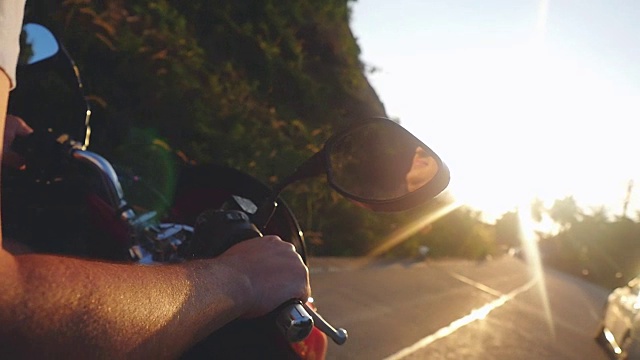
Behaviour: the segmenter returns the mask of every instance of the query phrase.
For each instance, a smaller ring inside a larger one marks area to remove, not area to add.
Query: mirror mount
[[[254,218],[254,224],[262,231],[265,229],[278,206],[278,198],[285,188],[293,183],[306,179],[319,176],[325,173],[326,166],[326,153],[323,147],[323,149],[316,153],[301,165],[290,175],[275,185],[271,194],[258,209]]]
[[[274,186],[274,198],[280,195],[281,192],[288,186],[293,183],[310,178],[320,176],[326,173],[327,164],[326,157],[326,152],[324,148],[316,153],[296,169],[293,174],[289,175],[283,180]]]
[[[263,202],[254,216],[254,224],[262,231],[269,222],[278,205],[277,201],[280,194],[288,185],[301,180],[325,174],[331,187],[346,198],[359,205],[376,212],[394,212],[407,210],[422,204],[435,197],[448,186],[450,178],[449,170],[436,153],[397,123],[385,118],[372,118],[351,125],[343,131],[336,133],[327,141],[322,149],[306,161],[289,176],[274,186],[272,194]]]

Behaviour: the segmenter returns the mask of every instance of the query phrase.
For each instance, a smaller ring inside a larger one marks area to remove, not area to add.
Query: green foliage
[[[378,224],[384,227],[376,229],[385,241],[391,241],[400,238],[399,244],[390,249],[386,255],[388,257],[414,258],[419,256],[419,248],[426,245],[429,249],[429,257],[455,257],[479,260],[484,259],[488,256],[499,254],[499,248],[496,244],[494,227],[484,222],[479,212],[466,207],[458,207],[452,206],[451,199],[444,194],[431,202],[408,211],[377,219]]]
[[[496,221],[495,228],[496,242],[506,248],[516,248],[521,246],[521,229],[519,215],[517,212],[509,212],[504,214],[501,218]]]
[[[243,170],[269,183],[276,182],[322,146],[334,127],[368,116],[385,116],[384,108],[366,80],[359,57],[360,51],[349,27],[349,0],[331,0],[320,2],[263,0],[259,1],[93,0],[29,0],[26,20],[39,22],[53,30],[64,43],[80,68],[94,112],[91,149],[105,155],[117,164],[121,171],[137,173],[161,199],[155,202],[152,195],[134,194],[136,202],[161,211],[170,200],[176,148],[197,163],[223,163]],[[300,215],[304,228],[315,234],[317,252],[356,256],[372,248],[396,219],[372,214],[341,199],[319,180],[296,185],[285,194],[295,212]],[[143,165],[148,158],[159,163]]]
[[[553,205],[548,211],[551,218],[565,229],[567,229],[579,221],[582,215],[576,201],[573,197],[569,196],[562,199],[556,200]]]
[[[425,241],[432,250],[433,256],[451,256],[482,260],[488,255],[495,254],[497,250],[493,228],[480,219],[480,213],[465,207],[460,207],[447,215],[439,221],[433,224],[433,230],[426,236]]]
[[[27,42],[26,34],[27,33],[23,32],[20,35],[20,52],[18,62],[18,64],[27,64],[31,60],[34,53],[33,50],[33,44],[29,42]]]
[[[367,92],[368,85],[361,71],[358,48],[348,28],[348,1],[335,1],[318,4],[301,2],[194,1],[190,2],[137,0],[137,2],[70,0],[56,8],[48,1],[35,2],[32,18],[43,18],[43,9],[53,10],[47,24],[58,32],[72,51],[89,85],[91,96],[105,111],[109,122],[144,128],[153,127],[175,147],[183,149],[199,162],[225,162],[245,168],[271,154],[269,149],[289,146],[295,133],[282,135],[286,127],[279,124],[305,124],[311,131],[367,115],[385,115],[377,97],[363,107],[362,94]],[[256,133],[265,137],[276,136],[258,149]]]
[[[586,278],[605,287],[612,288],[622,285],[640,273],[640,223],[624,217],[611,220],[603,208],[596,209],[589,214],[575,206],[575,202],[569,197],[560,202],[556,202],[550,212],[555,211],[556,219],[565,225],[560,233],[555,236],[540,239],[540,247],[546,263],[569,273]],[[562,216],[558,216],[559,209],[566,211]]]
[[[93,135],[91,149],[107,156],[118,165],[119,171],[137,174],[138,180],[130,188],[141,186],[153,192],[134,191],[131,202],[163,212],[171,199],[176,168],[176,148],[197,163],[223,163],[247,172],[268,183],[275,183],[320,148],[334,128],[367,116],[384,115],[384,108],[364,77],[358,46],[349,27],[349,1],[233,0],[208,1],[146,0],[33,0],[29,0],[28,18],[50,27],[61,38],[80,67],[94,111]],[[362,255],[374,251],[390,240],[397,240],[385,254],[389,256],[416,256],[419,246],[428,245],[433,256],[457,256],[480,259],[497,252],[494,229],[481,221],[479,213],[461,207],[436,220],[433,215],[450,204],[444,199],[400,214],[376,214],[346,201],[328,188],[324,180],[318,179],[294,185],[284,195],[307,233],[311,252],[320,255]]]

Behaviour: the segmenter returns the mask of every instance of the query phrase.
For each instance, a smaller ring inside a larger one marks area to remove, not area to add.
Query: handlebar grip
[[[305,309],[301,301],[299,300],[294,300],[291,302],[285,303],[284,305],[275,310],[276,314],[276,324],[282,333],[289,342],[298,342],[304,340],[312,331],[314,324],[313,319]]]
[[[12,143],[11,146],[11,150],[19,154],[19,155],[24,156],[28,151],[28,149],[32,146],[33,138],[33,134],[25,136],[18,136],[14,138]]]
[[[204,258],[218,256],[235,244],[248,239],[263,236],[256,226],[252,224],[247,214],[237,210],[207,210],[199,215],[194,226],[194,233],[188,249],[188,254],[195,258]],[[311,332],[314,326],[314,319],[305,308],[301,300],[292,300],[283,304],[272,312],[277,326],[288,341],[297,342],[304,340]]]
[[[52,131],[36,131],[26,136],[18,136],[13,139],[10,149],[21,157],[24,162],[25,170],[20,172],[20,177],[31,182],[35,180],[41,183],[48,183],[52,180],[66,178],[69,173],[67,172],[70,168],[68,166],[71,162],[74,145],[64,134],[55,135]]]
[[[244,212],[235,210],[207,210],[200,214],[196,220],[193,236],[191,240],[187,251],[190,256],[194,258],[209,258],[218,256],[232,246],[242,241],[257,237],[263,237],[262,233],[251,223],[248,217]]]
[[[65,134],[55,134],[51,131],[36,131],[26,136],[18,136],[14,138],[10,149],[24,158],[28,168],[42,176],[51,176],[61,169],[65,159],[68,159],[74,148],[74,142],[69,139]]]
[[[41,155],[52,155],[49,153],[57,147],[60,147],[62,144],[53,132],[49,131],[35,131],[30,134],[25,136],[18,136],[13,139],[10,149],[23,156],[33,153],[37,153]]]
[[[336,329],[332,326],[312,308],[298,300],[286,303],[275,311],[277,315],[276,320],[276,324],[288,341],[293,342],[298,342],[304,340],[311,332],[314,326],[324,333],[338,345],[342,345],[348,340],[348,334],[346,330],[342,328]]]

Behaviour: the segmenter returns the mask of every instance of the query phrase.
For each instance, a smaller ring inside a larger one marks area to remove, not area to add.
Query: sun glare
[[[640,152],[640,143],[631,127],[640,117],[640,97],[629,86],[607,72],[602,60],[584,55],[585,50],[557,40],[558,30],[548,26],[548,19],[557,9],[552,1],[544,0],[538,2],[536,21],[522,32],[521,41],[476,43],[443,32],[418,34],[424,38],[437,35],[439,41],[423,47],[416,37],[416,46],[404,53],[388,55],[396,66],[371,76],[391,116],[398,116],[402,124],[435,150],[450,167],[452,176],[451,190],[461,201],[486,212],[493,219],[534,198],[551,201],[573,195],[583,207],[605,205],[612,213],[620,212],[629,179],[640,178],[640,170],[633,172],[634,156]],[[640,201],[633,199],[631,208],[639,208]]]
[[[627,149],[637,143],[627,128],[630,119],[639,116],[637,98],[616,96],[609,81],[598,77],[577,61],[546,53],[537,47],[514,50],[478,50],[471,55],[475,64],[472,69],[451,71],[461,78],[459,83],[450,77],[443,76],[440,83],[432,77],[430,98],[437,99],[425,110],[427,119],[440,119],[426,129],[421,125],[407,124],[408,128],[433,146],[451,167],[454,192],[464,201],[494,216],[511,210],[518,204],[538,198],[548,201],[572,195],[585,204],[594,205],[619,206],[624,195],[629,164],[633,163],[632,153]],[[454,97],[451,87],[459,89]],[[462,68],[453,61],[444,62]]]
[[[410,223],[404,225],[391,233],[382,243],[382,244],[372,250],[362,259],[362,263],[358,266],[363,266],[370,261],[385,253],[422,229],[429,225],[461,206],[460,202],[453,201],[448,203],[444,203],[441,207]]]
[[[521,242],[529,268],[536,282],[539,296],[542,301],[548,328],[552,337],[556,335],[552,314],[547,291],[542,262],[539,249],[537,245],[537,238],[532,218],[528,204],[525,204],[518,208],[518,212],[521,232],[520,234]]]

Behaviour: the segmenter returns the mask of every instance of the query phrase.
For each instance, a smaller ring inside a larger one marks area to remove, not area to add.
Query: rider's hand
[[[8,166],[16,168],[21,168],[24,164],[24,159],[18,154],[11,150],[11,146],[14,140],[17,136],[26,136],[32,133],[33,131],[21,118],[13,115],[7,114],[5,126],[3,147],[2,166]]]
[[[249,297],[243,301],[246,301],[242,318],[251,318],[265,315],[290,299],[299,299],[306,302],[310,294],[308,270],[292,244],[282,241],[278,236],[266,236],[262,238],[256,238],[240,242],[229,249],[218,258],[244,278],[248,287]]]

